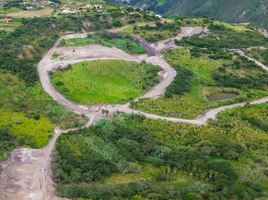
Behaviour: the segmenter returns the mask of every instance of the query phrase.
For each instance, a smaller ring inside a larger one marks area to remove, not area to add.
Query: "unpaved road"
[[[268,67],[259,61],[253,58],[247,56],[242,50],[238,49],[233,49],[233,51],[237,53],[241,56],[243,56],[247,58],[249,60],[255,63],[263,69],[263,70],[268,71]]]
[[[0,200],[18,200],[18,196],[20,200],[62,200],[63,198],[58,197],[54,195],[54,184],[52,178],[52,172],[50,166],[50,158],[56,142],[58,138],[61,134],[80,129],[80,128],[73,129],[65,130],[55,129],[54,134],[47,146],[45,148],[41,149],[19,148],[14,150],[9,157],[7,162],[3,166],[3,172],[1,173],[0,186]],[[90,126],[96,120],[100,118],[100,115],[96,114],[91,115],[89,120],[85,127],[80,127],[82,128],[86,128]]]
[[[78,114],[83,114],[89,118],[89,122],[86,127],[89,127],[94,121],[102,116],[101,111],[103,109],[109,110],[111,114],[118,111],[129,113],[139,114],[152,119],[161,119],[173,122],[189,123],[199,125],[205,125],[209,119],[216,119],[219,112],[230,108],[243,106],[247,103],[240,103],[211,109],[207,111],[202,115],[193,120],[165,117],[139,111],[130,108],[129,103],[122,105],[113,105],[91,106],[77,104],[68,100],[55,90],[50,81],[49,74],[60,66],[64,66],[84,61],[107,59],[116,59],[139,62],[143,61],[160,66],[162,70],[159,74],[161,82],[142,96],[135,99],[146,98],[157,98],[164,94],[166,88],[174,79],[176,75],[176,71],[167,63],[161,54],[160,50],[173,47],[173,40],[192,36],[196,34],[201,34],[207,30],[199,27],[183,28],[181,34],[171,40],[162,41],[157,44],[149,44],[142,39],[137,39],[152,52],[148,55],[134,56],[127,54],[121,50],[114,48],[110,48],[97,45],[92,45],[81,47],[57,47],[61,39],[65,38],[86,37],[87,33],[69,35],[61,37],[47,53],[40,62],[38,68],[38,72],[40,77],[40,81],[44,89],[55,101],[72,111]],[[60,199],[54,195],[53,181],[51,179],[51,173],[49,165],[51,155],[57,139],[62,133],[72,131],[70,130],[64,131],[56,129],[54,135],[45,149],[37,150],[21,148],[14,151],[4,166],[4,170],[1,174],[0,186],[1,200],[11,200],[19,198],[22,200],[41,200]],[[268,71],[267,67],[256,60],[245,56],[265,70]],[[55,53],[59,53],[62,60],[53,60],[51,56]],[[255,104],[263,103],[268,101],[268,97],[250,103]],[[241,55],[246,56],[239,50],[235,50]]]

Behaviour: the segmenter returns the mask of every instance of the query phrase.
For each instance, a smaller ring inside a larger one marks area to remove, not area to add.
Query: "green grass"
[[[103,61],[96,61],[79,63],[72,66],[71,70],[63,71],[57,71],[52,76],[52,82],[56,89],[69,99],[76,102],[84,104],[111,104],[129,101],[130,100],[142,94],[151,87],[158,81],[157,74],[158,68],[154,66],[145,64],[140,64],[133,62],[114,60],[107,60]]]
[[[146,53],[146,50],[141,46],[137,43],[130,39],[126,38],[115,38],[117,37],[112,38],[108,38],[104,36],[100,35],[90,35],[86,38],[75,38],[62,40],[60,44],[62,46],[81,46],[93,44],[101,44],[105,46],[111,47],[115,47],[121,49],[126,52],[132,54],[141,54]]]
[[[257,65],[253,68],[240,67],[240,69],[231,68],[233,60],[236,56],[230,59],[211,60],[207,55],[196,56],[198,57],[191,56],[189,49],[178,49],[173,51],[165,51],[164,54],[168,62],[175,68],[184,68],[192,72],[193,76],[191,82],[191,91],[187,92],[182,95],[174,95],[168,98],[162,97],[156,100],[154,99],[142,99],[138,102],[133,103],[132,106],[137,109],[156,114],[174,117],[187,118],[192,119],[203,113],[206,109],[234,103],[240,101],[247,101],[268,95],[266,88],[256,89],[244,89],[228,86],[218,86],[212,75],[221,65],[227,65],[225,73],[232,74],[237,74],[237,76],[245,77],[249,76],[249,74],[255,77],[260,77],[267,72],[261,71]],[[239,96],[233,99],[211,102],[206,99],[211,94],[216,92],[233,92],[239,94]],[[241,87],[243,88],[243,84],[241,83]]]

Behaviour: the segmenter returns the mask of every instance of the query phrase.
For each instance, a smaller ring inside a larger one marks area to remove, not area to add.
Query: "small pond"
[[[238,96],[238,94],[237,93],[227,92],[216,92],[218,93],[213,93],[211,94],[207,97],[208,101],[212,102],[215,101],[226,100],[234,98]]]

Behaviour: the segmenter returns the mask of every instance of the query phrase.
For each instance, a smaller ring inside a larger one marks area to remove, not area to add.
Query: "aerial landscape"
[[[240,0],[234,1],[200,0],[20,0],[0,0],[0,200],[174,200],[268,200],[268,15],[268,0]]]

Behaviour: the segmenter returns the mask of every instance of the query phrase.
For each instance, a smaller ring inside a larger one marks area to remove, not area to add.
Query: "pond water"
[[[211,94],[207,97],[208,101],[212,102],[215,101],[225,100],[234,98],[238,96],[238,94],[237,93],[225,92],[216,92],[218,93],[213,93]]]

